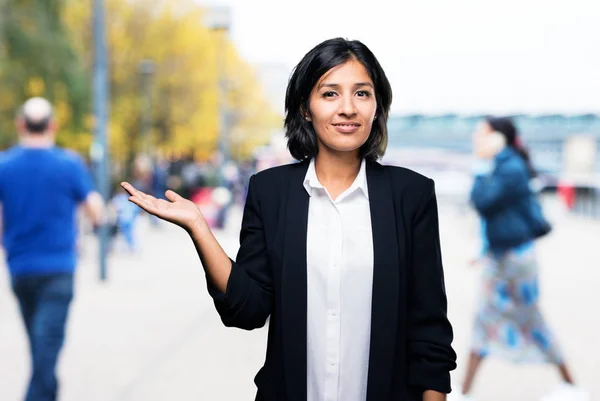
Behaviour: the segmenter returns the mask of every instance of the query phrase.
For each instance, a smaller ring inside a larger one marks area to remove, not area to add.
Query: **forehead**
[[[319,80],[316,85],[316,88],[324,84],[353,84],[359,82],[367,82],[373,84],[372,80],[365,66],[357,60],[353,58],[337,66],[332,68],[324,74]]]

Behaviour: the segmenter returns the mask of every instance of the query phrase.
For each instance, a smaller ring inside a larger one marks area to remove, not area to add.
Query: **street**
[[[133,255],[120,250],[110,257],[108,281],[99,282],[95,240],[88,237],[78,271],[76,293],[70,317],[66,343],[59,368],[61,401],[132,401],[253,400],[255,393],[253,378],[264,360],[267,328],[249,332],[223,327],[207,292],[203,272],[191,242],[183,230],[165,223],[154,229],[143,215],[138,226],[142,251]],[[556,227],[550,236],[540,241],[538,249],[541,268],[542,306],[550,325],[554,329],[577,382],[596,396],[600,395],[600,383],[596,379],[600,371],[600,315],[597,311],[600,283],[599,255],[597,241],[600,236],[600,222],[567,215],[556,205],[550,205],[550,217]],[[454,346],[459,356],[459,367],[453,376],[458,382],[462,379],[472,320],[478,296],[478,267],[468,267],[468,261],[477,253],[477,221],[472,214],[440,200],[440,221],[450,318],[455,330]],[[29,364],[25,334],[9,284],[6,268],[1,267],[0,275],[0,401],[20,401],[28,378]],[[551,366],[516,366],[497,360],[488,360],[476,382],[474,395],[478,400],[501,401],[537,400],[558,383],[558,375]],[[228,227],[216,234],[228,254],[234,258],[237,250],[240,211],[236,209]]]

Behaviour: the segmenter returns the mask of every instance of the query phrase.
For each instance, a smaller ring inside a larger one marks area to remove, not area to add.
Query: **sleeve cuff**
[[[413,374],[411,379],[411,384],[423,390],[423,391],[430,390],[436,391],[442,393],[449,394],[451,391],[451,380],[449,372],[442,372],[434,374],[430,372],[423,372],[420,374]]]

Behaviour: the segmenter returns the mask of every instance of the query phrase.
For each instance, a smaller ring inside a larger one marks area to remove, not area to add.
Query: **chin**
[[[347,153],[356,152],[367,142],[368,136],[363,138],[362,136],[353,135],[343,136],[324,138],[329,140],[322,141],[324,140],[319,141],[319,147],[329,152],[334,153]]]
[[[348,154],[359,153],[360,147],[361,146],[327,146],[328,150],[332,153],[344,154]]]
[[[327,145],[331,148],[340,151],[345,151],[345,152],[358,150],[365,144],[368,138],[344,137],[346,138],[336,138],[337,140],[332,141]]]

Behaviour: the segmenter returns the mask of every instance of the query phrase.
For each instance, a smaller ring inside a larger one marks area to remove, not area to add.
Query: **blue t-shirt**
[[[32,148],[16,146],[3,153],[0,157],[0,201],[2,205],[3,223],[3,243],[6,253],[8,266],[12,276],[53,274],[65,272],[73,273],[76,263],[76,248],[77,228],[76,213],[78,205],[87,198],[93,187],[92,179],[84,162],[76,153],[56,147],[48,148]]]

